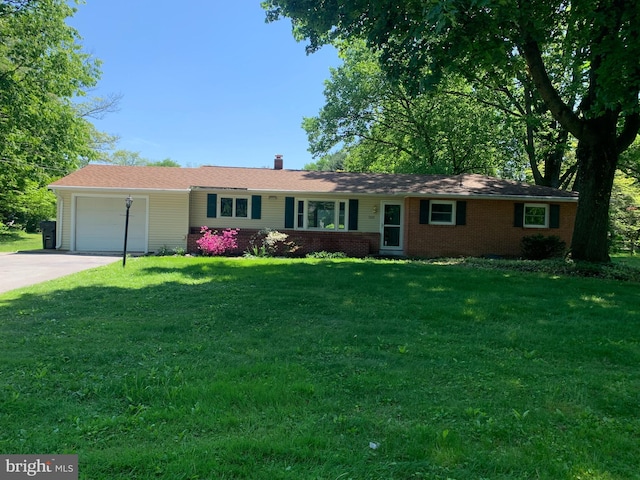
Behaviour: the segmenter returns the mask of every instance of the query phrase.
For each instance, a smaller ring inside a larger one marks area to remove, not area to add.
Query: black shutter
[[[290,229],[294,228],[294,213],[295,201],[294,197],[285,197],[285,223],[284,227]]]
[[[210,218],[215,218],[217,215],[217,194],[208,194],[207,197],[207,217]]]
[[[420,201],[419,223],[421,224],[428,224],[429,222],[429,200],[423,200],[425,199],[421,200]]]
[[[299,200],[298,203],[298,213],[297,211],[298,219],[297,224],[298,228],[304,228],[304,203],[306,203],[302,200]]]
[[[551,206],[550,204],[550,212],[549,227],[552,228],[559,228],[560,226],[560,205],[556,204],[552,204]]]
[[[524,223],[524,203],[515,203],[514,206],[514,227],[523,227]]]
[[[467,202],[465,201],[457,201],[456,204],[456,225],[466,225],[466,212]]]
[[[251,219],[261,219],[261,204],[262,196],[258,195],[253,195],[252,198],[252,208]]]
[[[358,230],[358,211],[359,201],[356,199],[350,199],[349,202],[348,226],[348,230],[353,231]]]

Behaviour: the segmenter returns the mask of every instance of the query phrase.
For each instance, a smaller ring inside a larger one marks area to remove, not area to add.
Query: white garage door
[[[124,197],[76,197],[75,251],[104,252],[123,252],[126,209]],[[146,252],[146,214],[147,210],[145,198],[134,198],[130,211],[127,245],[127,252]]]

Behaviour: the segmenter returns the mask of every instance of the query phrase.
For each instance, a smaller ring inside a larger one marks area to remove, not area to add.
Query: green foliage
[[[181,167],[181,166],[178,162],[174,161],[169,158],[167,158],[159,161],[151,161],[147,164],[150,166],[169,167]]]
[[[339,43],[343,65],[331,71],[331,79],[325,82],[326,103],[317,117],[303,119],[303,124],[309,139],[311,152],[316,156],[328,154],[338,144],[347,155],[344,165],[347,171],[368,171],[398,173],[420,173],[457,174],[469,172],[494,174],[498,171],[505,171],[504,164],[517,162],[522,150],[515,142],[511,143],[507,140],[514,135],[504,123],[502,111],[478,102],[466,81],[449,75],[439,87],[417,96],[410,95],[403,86],[388,79],[378,62],[378,57],[365,47],[364,42],[352,41]]]
[[[183,247],[174,247],[172,248],[164,245],[154,253],[157,256],[182,256],[186,255],[186,249]]]
[[[414,96],[427,92],[452,73],[500,88],[528,81],[532,87],[529,92],[536,94],[559,128],[574,136],[578,142],[576,149],[577,170],[569,167],[566,172],[577,171],[576,184],[581,193],[572,243],[572,254],[578,259],[603,262],[608,260],[608,204],[601,199],[609,198],[619,155],[633,143],[640,128],[640,41],[640,11],[635,2],[595,2],[591,0],[517,2],[498,0],[474,2],[443,1],[398,3],[392,0],[377,0],[369,2],[348,2],[340,0],[319,5],[313,0],[264,0],[262,5],[270,22],[284,16],[292,19],[295,36],[309,40],[309,52],[327,43],[363,40],[380,55],[380,64],[390,77],[403,83]],[[556,172],[566,144],[560,131],[554,137],[559,150],[549,152],[551,169]],[[536,116],[537,99],[529,98],[525,112],[526,117]],[[527,149],[536,146],[528,140]],[[529,128],[526,135],[535,133]]]
[[[41,187],[77,168],[81,160],[96,158],[97,154],[92,148],[92,136],[95,130],[89,122],[80,116],[73,102],[74,98],[84,94],[85,89],[94,86],[99,75],[98,62],[80,51],[78,33],[65,22],[76,11],[64,0],[29,1],[4,3],[0,23],[0,163],[0,220],[6,220],[15,215],[16,199],[34,184]]]
[[[540,260],[552,258],[561,257],[566,253],[566,243],[557,236],[547,236],[540,234],[528,236],[522,238],[521,243],[522,254],[523,258],[530,260]]]
[[[0,363],[3,367],[0,401],[2,451],[23,453],[61,451],[80,455],[83,477],[97,480],[246,478],[257,479],[467,479],[520,480],[538,478],[563,480],[635,478],[640,468],[640,420],[637,415],[638,369],[638,284],[590,278],[570,278],[549,274],[403,261],[245,259],[148,257],[131,259],[124,270],[118,263],[0,295]]]
[[[307,253],[306,258],[321,259],[337,259],[346,258],[346,254],[343,252],[334,252],[320,251],[315,252]]]
[[[640,137],[637,137],[628,150],[622,153],[620,159],[620,168],[627,176],[635,178],[638,181],[640,181]]]
[[[637,180],[627,176],[619,172],[616,176],[610,204],[610,232],[613,251],[625,251],[634,254],[640,246],[640,187]]]
[[[122,149],[120,149],[104,155],[100,158],[100,162],[116,165],[125,166],[149,166],[172,167],[181,167],[181,165],[169,158],[159,161],[153,161],[141,156],[140,152],[131,151]]]
[[[347,155],[345,151],[342,150],[335,153],[331,153],[323,156],[317,161],[305,165],[303,169],[309,171],[339,171],[344,170],[344,164]]]
[[[16,192],[15,199],[12,204],[13,208],[12,218],[28,232],[32,233],[38,230],[41,221],[55,219],[56,215],[56,197],[52,192],[45,188],[40,187],[38,184],[32,181],[26,181],[23,192]]]
[[[542,260],[508,260],[473,258],[440,259],[428,261],[428,263],[443,265],[456,265],[475,269],[536,274],[557,277],[589,277],[619,281],[640,283],[640,262],[635,259],[638,257],[622,256],[617,256],[612,263],[598,263],[575,261],[569,258]]]
[[[264,228],[252,236],[249,241],[249,246],[245,252],[245,256],[250,257],[263,257],[288,256],[294,253],[299,247],[292,240],[288,240],[288,235],[269,228]]]

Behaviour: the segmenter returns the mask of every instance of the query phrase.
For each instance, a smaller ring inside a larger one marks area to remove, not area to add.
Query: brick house
[[[422,257],[499,255],[519,256],[521,238],[533,234],[556,235],[570,245],[578,199],[577,193],[471,174],[455,176],[319,172],[282,169],[282,159],[278,155],[273,168],[206,167],[186,168],[89,165],[51,184],[50,188],[57,196],[56,248],[69,251],[122,252],[126,196],[132,196],[127,251],[147,253],[179,247],[195,254],[202,225],[218,231],[228,228],[238,228],[239,253],[245,249],[251,236],[262,229],[269,228],[285,233],[300,247],[299,254],[315,251],[341,251],[351,256],[394,255]]]

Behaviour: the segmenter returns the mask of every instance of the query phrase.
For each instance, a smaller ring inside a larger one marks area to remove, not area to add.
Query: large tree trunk
[[[612,187],[618,160],[618,152],[615,131],[615,120],[600,118],[592,122],[591,134],[584,139],[579,141],[576,153],[578,164],[578,177],[577,182],[580,194],[571,248],[572,256],[575,260],[598,262],[610,262],[608,234],[609,230],[609,206]]]

